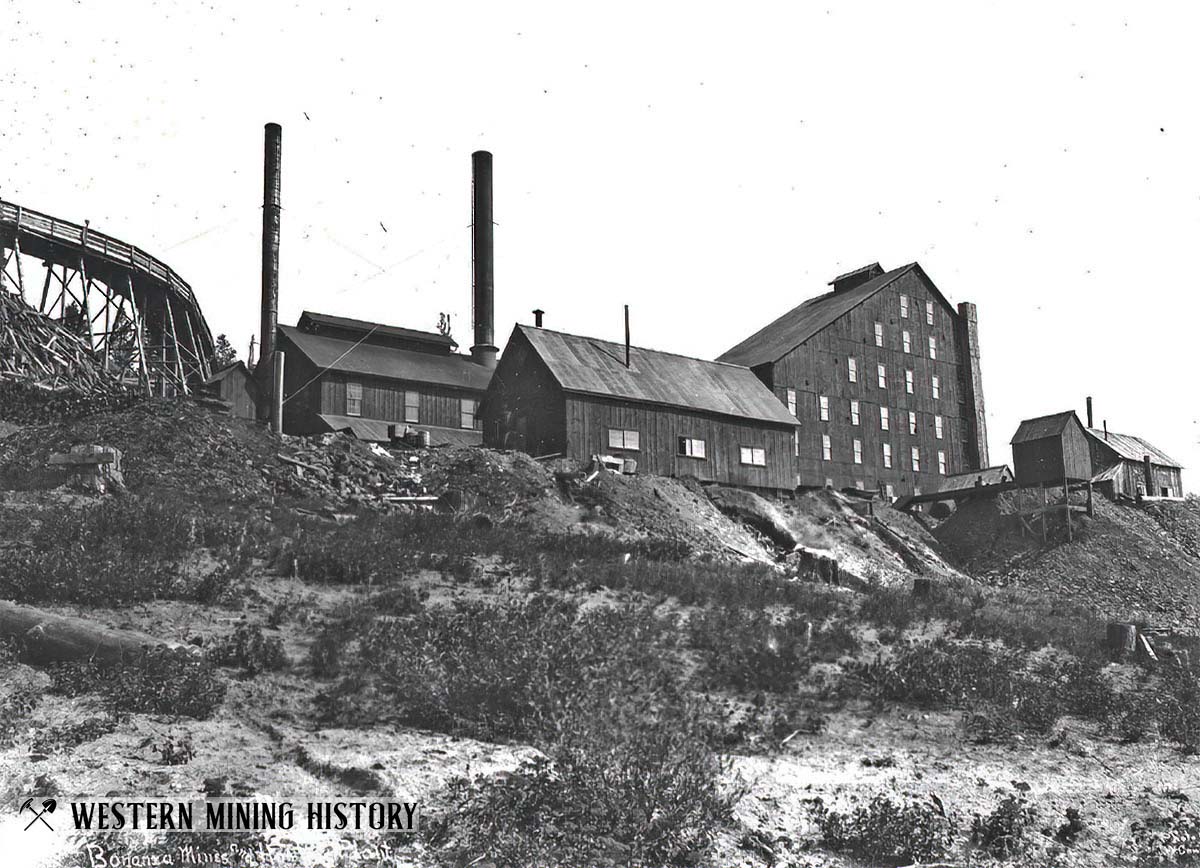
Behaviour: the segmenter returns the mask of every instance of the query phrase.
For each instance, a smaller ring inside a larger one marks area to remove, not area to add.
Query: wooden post
[[[1143,459],[1144,465],[1145,489],[1145,493],[1147,497],[1151,497],[1155,496],[1155,491],[1153,470],[1150,455],[1145,455]]]
[[[1094,517],[1093,485],[1090,480],[1087,484],[1087,515],[1090,517]]]
[[[1069,482],[1064,479],[1064,514],[1066,522],[1067,536],[1068,543],[1073,541],[1073,527],[1071,515],[1071,508]]]
[[[271,405],[272,409],[271,424],[272,431],[277,434],[282,434],[283,415],[282,417],[283,405],[284,375],[285,355],[284,351],[275,351],[273,358],[273,385],[271,397]]]
[[[1043,507],[1041,515],[1041,530],[1043,545],[1047,542],[1048,538],[1047,533],[1046,507],[1048,506],[1048,493],[1044,482],[1042,486],[1043,502]]]

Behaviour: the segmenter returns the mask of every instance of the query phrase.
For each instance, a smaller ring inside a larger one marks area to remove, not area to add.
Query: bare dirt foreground
[[[0,597],[112,630],[139,631],[175,647],[114,666],[30,659],[30,646],[6,640],[0,650],[0,865],[47,866],[122,864],[513,866],[1167,865],[1200,860],[1200,814],[1189,807],[1200,792],[1200,685],[1187,654],[1191,599],[1198,510],[1194,502],[1152,512],[1108,504],[1072,543],[1023,541],[999,509],[966,508],[933,532],[911,517],[823,491],[780,503],[674,480],[593,474],[592,469],[477,449],[386,452],[340,437],[279,439],[190,403],[148,402],[57,423],[20,426],[0,440]],[[301,831],[243,835],[108,836],[74,840],[63,832],[71,798],[203,799],[207,795],[285,799],[382,798],[421,802],[423,831],[389,838]],[[82,442],[117,447],[124,453],[125,490],[102,496],[80,493],[47,465],[49,455]],[[1111,663],[1102,645],[1106,619],[1167,612],[1177,654]],[[28,797],[57,799],[53,834],[14,811]],[[1137,541],[1136,596],[1122,586],[1117,549]],[[1075,600],[1047,592],[1069,577]]]

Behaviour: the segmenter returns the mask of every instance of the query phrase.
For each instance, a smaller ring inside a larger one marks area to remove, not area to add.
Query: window
[[[855,383],[858,382],[858,374],[857,361],[855,357],[848,357],[848,376],[849,382]]]
[[[905,294],[901,294],[900,299],[900,313],[901,317],[907,319],[909,316],[909,297]]]
[[[786,389],[786,395],[787,405],[789,413],[794,416],[797,414],[797,394],[795,389]]]
[[[908,411],[908,426],[910,435],[915,435],[917,432],[917,417],[915,411]]]
[[[706,445],[704,440],[694,438],[678,437],[678,454],[681,456],[702,459],[706,459]]]
[[[757,447],[740,446],[740,460],[741,464],[746,465],[764,467],[766,466],[765,449]]]
[[[859,439],[853,439],[853,448],[854,464],[863,464],[863,450],[862,441]]]
[[[639,450],[639,432],[635,430],[619,429],[609,429],[608,434],[608,446],[612,449],[616,449]]]
[[[404,422],[415,423],[420,421],[419,416],[420,396],[419,392],[413,391],[406,391],[404,394]]]
[[[943,476],[947,474],[947,460],[945,451],[939,450],[937,454],[938,456],[938,461],[939,473]]]
[[[935,435],[937,439],[943,439],[944,429],[944,421],[942,416],[938,415],[934,418],[935,426]]]
[[[905,331],[902,333],[903,351],[906,353],[912,353],[911,339],[911,335],[909,331]]]
[[[880,363],[877,368],[878,380],[878,387],[882,389],[887,389],[886,366]]]
[[[829,405],[829,398],[826,396],[819,396],[819,405],[820,421],[829,421],[830,416]]]
[[[349,416],[361,416],[362,402],[362,387],[361,383],[353,382],[346,382],[346,402],[345,413]]]
[[[928,301],[925,303],[926,315],[926,321],[927,325],[934,325],[934,305],[932,301]]]
[[[860,404],[858,400],[851,400],[850,404],[851,416],[851,423],[856,426],[860,424]]]
[[[474,429],[476,425],[477,400],[464,398],[460,400],[460,427],[464,429]]]
[[[881,430],[890,430],[890,419],[889,408],[882,406],[880,408],[880,426]]]
[[[884,347],[884,341],[883,324],[880,322],[874,322],[874,331],[875,345],[878,347]]]
[[[936,375],[932,375],[932,394],[934,399],[940,399],[940,378]]]
[[[823,460],[832,460],[832,447],[830,435],[826,434],[822,436],[822,456]]]
[[[912,466],[912,470],[919,472],[920,470],[920,451],[919,447],[912,447],[911,454]]]
[[[892,447],[890,443],[883,443],[883,466],[886,468],[892,468]]]
[[[937,358],[937,353],[936,338],[933,336],[928,337],[929,358],[936,360]]]
[[[800,445],[799,432],[794,430],[793,437],[793,444],[795,458],[800,456]]]
[[[905,375],[905,384],[906,392],[910,394],[914,394],[914,374],[912,370],[906,370]]]
[[[889,502],[894,502],[896,499],[893,485],[889,483],[885,485],[885,495]]]

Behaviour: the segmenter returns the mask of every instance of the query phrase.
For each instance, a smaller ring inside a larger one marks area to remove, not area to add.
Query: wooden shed
[[[1084,482],[1091,479],[1093,475],[1089,434],[1073,410],[1023,421],[1011,441],[1013,453],[1015,480],[1019,486],[1060,485],[1066,482]]]
[[[598,455],[621,458],[641,472],[776,491],[794,489],[797,483],[794,462],[797,421],[748,368],[520,325],[509,339],[483,404],[485,446],[520,449],[535,455],[559,454],[583,460]]]
[[[1182,497],[1181,464],[1143,438],[1090,427],[1087,431],[1090,439],[1094,483],[1104,486],[1111,486],[1111,494],[1137,498],[1144,495],[1155,497]]]
[[[256,381],[243,362],[237,361],[211,375],[202,385],[201,391],[212,397],[225,401],[230,405],[230,414],[236,417],[248,419],[255,419],[258,396],[258,387]]]

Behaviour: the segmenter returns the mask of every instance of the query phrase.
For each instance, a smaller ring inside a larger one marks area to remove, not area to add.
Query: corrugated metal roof
[[[625,345],[518,324],[515,330],[523,335],[545,363],[561,387],[567,391],[659,404],[729,416],[794,426],[798,423],[778,399],[748,368],[638,347],[631,347],[631,366],[625,368]]]
[[[1014,476],[1010,468],[1006,465],[1000,465],[979,470],[975,470],[948,476],[943,479],[938,491],[947,492],[971,489],[975,487],[978,480],[982,479],[981,485],[986,486],[1000,484],[1013,481]]]
[[[1016,433],[1010,442],[1013,444],[1052,437],[1057,437],[1061,435],[1072,418],[1076,418],[1074,411],[1068,411],[1022,421]]]
[[[830,292],[807,301],[777,319],[718,357],[719,361],[752,367],[777,360],[901,276],[920,265],[912,263],[873,278],[854,288],[839,292]]]
[[[403,338],[409,340],[442,346],[448,350],[457,345],[451,338],[440,333],[417,330],[368,321],[314,312],[306,310],[302,312],[296,327],[302,328],[306,320],[318,326],[327,326],[377,335]]]
[[[430,432],[430,445],[482,445],[482,432],[470,429],[455,429],[436,426],[393,423],[383,420],[332,414],[319,414],[319,418],[328,425],[330,431],[350,430],[356,438],[369,442],[389,443],[388,428],[390,424],[400,424],[401,429],[411,428]]]
[[[1153,464],[1177,468],[1182,468],[1181,464],[1145,440],[1135,436],[1116,433],[1110,430],[1106,437],[1103,429],[1087,429],[1088,433],[1115,452],[1124,459],[1139,462],[1143,461],[1144,456],[1149,455]]]
[[[491,370],[474,362],[470,357],[456,354],[427,353],[365,343],[360,344],[335,338],[305,333],[294,327],[279,325],[279,331],[319,368],[341,372],[455,387],[481,392],[486,390],[491,378]]]

